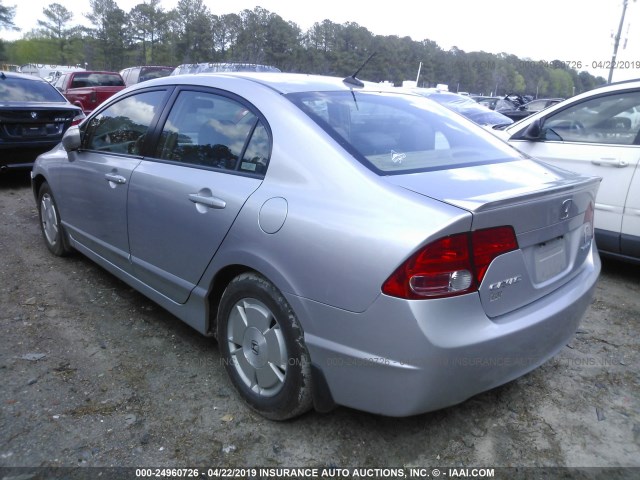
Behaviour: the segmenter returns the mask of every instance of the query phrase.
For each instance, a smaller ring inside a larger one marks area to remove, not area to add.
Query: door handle
[[[628,166],[629,164],[627,161],[614,158],[602,158],[598,160],[592,160],[591,163],[595,165],[604,166],[610,166],[618,168],[623,168]]]
[[[219,198],[212,196],[205,196],[198,194],[189,194],[188,199],[194,203],[204,205],[211,208],[220,209],[224,209],[226,206],[226,202]]]
[[[125,184],[127,180],[124,176],[113,173],[109,173],[105,174],[105,179],[110,182],[112,182],[118,184]]]

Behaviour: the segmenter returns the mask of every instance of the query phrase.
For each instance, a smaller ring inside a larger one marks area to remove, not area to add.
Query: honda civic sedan
[[[79,251],[201,333],[218,339],[220,363],[245,403],[269,419],[283,420],[310,410],[327,411],[339,405],[390,416],[406,416],[450,406],[523,375],[551,358],[572,338],[591,299],[601,264],[593,242],[593,208],[599,180],[545,165],[527,157],[472,122],[425,98],[357,80],[295,74],[238,72],[164,77],[133,86],[112,97],[77,127],[70,128],[57,148],[39,157],[31,174],[45,244],[55,256]]]

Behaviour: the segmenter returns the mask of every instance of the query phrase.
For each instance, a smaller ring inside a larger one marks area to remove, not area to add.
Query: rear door
[[[624,210],[621,235],[621,254],[627,256],[633,257],[640,260],[640,165],[637,166],[633,175]]]
[[[631,90],[606,94],[584,100],[542,117],[541,140],[532,141],[521,138],[526,126],[510,138],[509,142],[518,149],[541,160],[566,169],[588,175],[599,176],[603,178],[597,197],[595,217],[595,225],[598,235],[598,246],[603,250],[619,253],[625,203],[630,193],[631,182],[640,158],[639,134],[640,122],[632,122],[625,113],[640,105],[640,92]],[[631,233],[640,236],[640,230]]]
[[[161,122],[163,126],[151,155],[143,160],[132,174],[128,202],[128,228],[133,267],[136,276],[148,285],[177,303],[184,303],[204,272],[245,202],[261,184],[270,154],[270,140],[266,124],[252,108],[241,100],[216,91],[183,89],[177,92],[171,109]]]
[[[58,203],[65,226],[74,239],[87,249],[126,271],[130,271],[127,225],[127,203],[129,184],[132,172],[140,162],[139,148],[159,112],[167,91],[162,89],[130,95],[112,104],[88,120],[83,129],[83,142],[80,150],[69,153],[68,159],[60,168],[60,180],[64,194],[59,196]]]

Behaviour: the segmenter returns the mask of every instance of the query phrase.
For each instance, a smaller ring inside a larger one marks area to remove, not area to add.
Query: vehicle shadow
[[[611,276],[623,281],[640,283],[640,265],[611,258],[602,257],[602,274]]]
[[[24,170],[20,171],[0,172],[0,190],[9,190],[18,189],[30,186],[30,170]]]

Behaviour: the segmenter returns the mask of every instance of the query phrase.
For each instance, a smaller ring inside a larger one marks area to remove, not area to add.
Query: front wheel
[[[64,256],[70,254],[72,249],[68,245],[61,222],[58,208],[48,183],[44,182],[40,187],[38,197],[38,209],[41,229],[45,243],[50,251],[57,256]]]
[[[271,420],[285,420],[299,415],[309,410],[312,404],[310,361],[304,342],[303,331],[293,311],[280,292],[262,276],[254,273],[244,273],[231,281],[223,294],[218,311],[218,341],[228,375],[241,396],[255,410]]]

